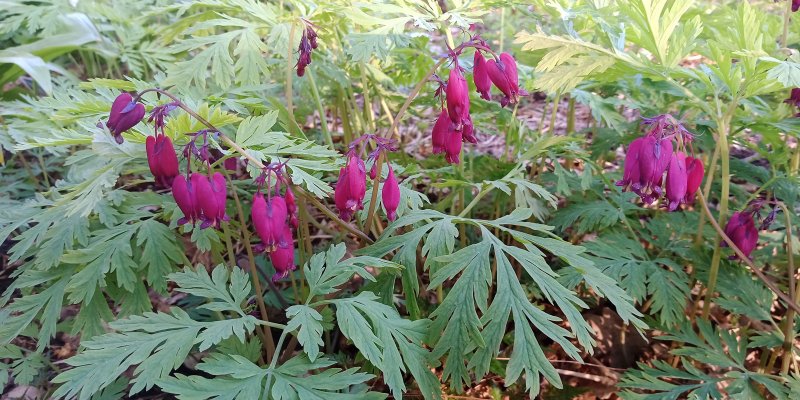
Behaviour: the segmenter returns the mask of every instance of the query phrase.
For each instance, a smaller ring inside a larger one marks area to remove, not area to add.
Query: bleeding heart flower
[[[396,211],[399,205],[400,197],[400,189],[399,184],[390,165],[388,167],[388,175],[384,183],[382,191],[382,203],[389,221],[394,221],[396,218]]]
[[[455,65],[450,72],[446,90],[446,99],[448,114],[456,130],[461,131],[464,121],[469,115],[469,95],[467,82],[463,76],[458,65]]]
[[[433,153],[437,154],[445,152],[445,145],[450,125],[450,121],[448,115],[447,110],[443,109],[435,123],[432,130],[432,135]]]
[[[196,189],[197,201],[203,214],[200,218],[204,221],[201,225],[202,230],[210,226],[219,227],[221,222],[230,220],[225,211],[227,196],[226,182],[224,176],[217,171],[210,179],[198,173],[192,175],[193,184],[197,175],[197,182]]]
[[[166,134],[146,137],[146,150],[149,168],[155,178],[157,183],[163,186],[171,186],[173,178],[179,174],[178,160],[170,138]]]
[[[686,159],[687,179],[687,189],[684,201],[685,204],[692,204],[694,201],[696,193],[702,182],[704,175],[704,166],[702,160],[688,156]]]
[[[196,191],[192,182],[187,180],[183,175],[177,175],[173,181],[172,186],[172,190],[173,196],[179,208],[183,212],[184,216],[178,220],[178,225],[182,225],[188,223],[194,224],[199,219],[201,212],[199,205],[196,200]]]
[[[340,170],[339,178],[336,184],[334,197],[336,206],[339,212],[340,218],[348,222],[357,210],[363,209],[363,201],[366,191],[366,169],[362,160],[357,157],[355,153],[351,153],[346,166]]]
[[[285,226],[274,250],[269,253],[270,260],[277,273],[272,278],[274,282],[285,277],[292,271],[296,269],[294,261],[294,239],[291,230],[288,226]]]
[[[796,11],[800,10],[800,0],[792,0],[792,4],[791,8],[793,12],[798,12]]]
[[[145,108],[143,104],[139,103],[134,103],[132,96],[128,93],[122,93],[113,102],[106,125],[114,137],[118,144],[123,143],[122,133],[132,128],[142,120],[145,114]]]
[[[639,166],[639,162],[640,154],[644,138],[640,137],[631,142],[625,155],[623,179],[616,182],[616,185],[623,187],[623,190],[628,190],[632,184],[640,182],[640,176],[641,172]]]
[[[519,90],[517,66],[515,59],[508,53],[503,53],[499,56],[499,60],[489,59],[486,64],[488,75],[492,82],[505,96],[501,101],[502,106],[516,103],[520,94],[524,94]]]
[[[491,100],[491,96],[490,92],[491,86],[491,82],[487,68],[487,63],[482,53],[476,50],[474,55],[473,76],[473,81],[476,87],[476,91],[480,94],[482,99]]]
[[[758,229],[756,228],[752,213],[747,211],[743,212],[735,212],[727,223],[725,229],[726,234],[742,252],[745,256],[749,258],[752,251],[756,248],[758,240]],[[729,258],[733,259],[739,258],[735,255]],[[727,243],[723,242],[721,246],[726,247]]]
[[[462,147],[462,133],[456,130],[451,126],[446,134],[445,143],[445,158],[448,163],[455,164],[460,164],[460,155]]]
[[[254,197],[251,212],[251,217],[256,231],[265,246],[267,251],[273,251],[277,246],[283,232],[286,228],[287,208],[286,203],[283,197],[276,195],[271,196],[267,202],[259,191]]]
[[[668,207],[669,211],[673,211],[677,209],[681,203],[683,203],[686,195],[688,178],[686,164],[686,157],[684,153],[680,151],[672,154],[667,174],[666,193],[666,197],[669,202]]]

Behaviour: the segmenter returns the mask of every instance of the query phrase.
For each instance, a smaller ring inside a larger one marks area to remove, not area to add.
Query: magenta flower
[[[498,60],[491,59],[487,61],[487,73],[493,84],[505,95],[501,102],[502,106],[516,103],[520,94],[524,94],[519,90],[517,66],[515,59],[508,53],[502,53]]]
[[[118,144],[123,143],[122,133],[130,129],[140,122],[143,118],[145,113],[145,108],[143,104],[133,102],[132,96],[128,93],[122,93],[113,102],[106,125],[114,137]]]
[[[704,166],[702,160],[690,156],[686,158],[687,182],[687,189],[684,201],[685,204],[692,204],[694,201],[696,193],[702,182],[704,174]]]
[[[462,136],[461,132],[454,130],[451,126],[447,133],[446,132],[444,147],[445,154],[445,158],[448,163],[455,164],[460,164],[460,156],[462,145]]]
[[[490,92],[491,86],[491,80],[488,74],[487,63],[482,53],[476,50],[474,55],[473,76],[473,81],[476,87],[476,91],[480,94],[482,99],[491,100],[491,96]]]
[[[234,157],[231,157],[224,160],[223,165],[224,168],[229,171],[237,171],[239,162],[238,163],[238,158]]]
[[[217,172],[210,178],[196,172],[192,176],[192,183],[195,184],[196,190],[197,202],[202,210],[201,221],[202,219],[201,230],[211,226],[218,228],[221,222],[230,220],[225,211],[227,196],[227,191],[225,178],[221,173]]]
[[[798,12],[796,11],[800,10],[800,0],[792,0],[792,4],[791,8],[793,12]]]
[[[287,213],[287,208],[286,203],[283,197],[276,195],[271,196],[267,201],[262,194],[258,191],[253,199],[251,212],[251,216],[256,232],[266,247],[267,251],[273,251],[277,246],[285,229],[289,228],[286,223]]]
[[[200,208],[196,200],[196,192],[193,184],[191,181],[187,181],[183,175],[177,175],[172,182],[172,193],[177,205],[183,213],[184,216],[178,220],[178,225],[182,225],[188,223],[194,224],[199,219],[201,212]]]
[[[742,252],[748,258],[757,245],[758,239],[758,230],[755,225],[752,212],[745,211],[741,212],[735,212],[727,223],[725,229],[725,233]],[[723,242],[721,246],[726,247],[728,244]],[[731,259],[738,258],[734,254]]]
[[[270,252],[269,256],[272,264],[276,271],[276,273],[272,278],[274,282],[285,277],[292,271],[296,269],[294,261],[294,239],[291,230],[288,226],[285,226],[274,250]]]
[[[447,110],[451,121],[455,126],[455,130],[459,131],[462,129],[465,119],[469,118],[469,95],[467,82],[463,76],[457,64],[451,69],[446,89],[446,96]]]
[[[435,123],[432,130],[432,135],[433,153],[437,154],[445,152],[445,145],[449,131],[450,125],[450,121],[448,115],[447,110],[443,109]]]
[[[396,213],[400,200],[400,188],[398,182],[390,165],[388,167],[388,175],[384,183],[382,191],[382,201],[388,220],[393,222],[396,218]]]
[[[628,190],[635,183],[639,183],[641,172],[639,166],[639,161],[642,145],[645,138],[640,137],[631,142],[625,155],[624,166],[623,179],[617,182],[616,185],[623,187],[623,190]]]
[[[476,144],[478,140],[474,133],[474,127],[470,116],[467,115],[464,121],[462,132],[461,130],[462,141],[471,143]]]
[[[366,169],[363,161],[355,155],[355,152],[350,153],[347,165],[340,170],[339,178],[336,184],[334,197],[336,206],[339,212],[340,218],[348,222],[357,210],[363,209],[363,201],[366,191]]]
[[[644,138],[639,151],[638,163],[639,171],[639,181],[632,184],[633,191],[639,195],[645,203],[651,203],[663,193],[662,187],[663,175],[669,165],[671,159],[673,148],[671,140],[667,139],[658,139],[651,135]]]
[[[687,182],[688,180],[686,162],[686,155],[679,151],[672,154],[667,174],[666,189],[666,197],[669,202],[668,207],[669,211],[674,211],[684,202],[687,190]]]
[[[163,186],[170,186],[173,180],[179,173],[178,160],[170,138],[166,134],[146,137],[146,150],[149,168],[155,178],[157,183]]]

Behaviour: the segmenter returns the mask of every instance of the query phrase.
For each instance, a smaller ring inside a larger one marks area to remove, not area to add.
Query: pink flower
[[[685,154],[681,151],[672,154],[667,174],[666,193],[666,197],[669,202],[668,207],[669,211],[673,211],[677,209],[680,204],[684,202],[687,190],[687,178],[686,158]]]
[[[391,166],[388,166],[388,175],[384,183],[382,191],[382,201],[388,220],[393,222],[396,218],[396,211],[398,207],[400,199],[400,188]]]
[[[520,94],[522,94],[519,89],[517,67],[515,59],[508,53],[502,53],[497,60],[491,59],[487,61],[487,73],[492,82],[505,96],[501,101],[502,106],[516,103]]]
[[[283,197],[276,195],[271,196],[267,202],[259,191],[254,197],[251,212],[251,216],[256,232],[266,247],[267,251],[271,251],[276,248],[280,240],[284,230],[288,228],[286,223],[287,213],[287,208],[286,203]]]
[[[695,195],[702,182],[704,174],[704,166],[701,159],[690,157],[686,157],[687,181],[687,189],[684,201],[685,204],[692,204],[694,201]]]
[[[463,128],[461,131],[462,141],[467,142],[473,143],[474,144],[478,142],[477,138],[474,134],[474,127],[470,115],[467,115],[463,122]]]
[[[156,182],[163,186],[171,186],[173,178],[179,174],[178,160],[170,138],[165,135],[157,135],[146,137],[146,150],[149,168],[151,172],[156,179]]]
[[[363,201],[366,191],[366,169],[362,160],[357,157],[355,153],[351,153],[349,157],[347,165],[340,170],[339,178],[336,184],[334,197],[336,206],[339,212],[340,218],[348,222],[357,210],[363,209]]]
[[[463,125],[464,119],[468,118],[469,114],[469,98],[468,85],[457,64],[451,69],[446,89],[446,99],[448,114],[452,123],[455,125],[455,130],[461,131]]]
[[[476,50],[474,55],[473,76],[473,81],[476,87],[476,91],[480,94],[482,99],[491,100],[491,96],[490,92],[491,86],[491,81],[488,73],[486,60],[481,52]]]
[[[460,156],[462,145],[462,136],[461,132],[454,130],[452,125],[446,134],[445,141],[445,149],[444,147],[445,154],[445,158],[448,163],[455,164],[460,164]]]
[[[443,109],[435,123],[432,130],[432,135],[433,153],[437,154],[445,152],[445,145],[450,125],[448,114],[446,109]]]
[[[758,239],[758,232],[751,212],[735,212],[727,223],[725,229],[725,233],[742,252],[748,258],[757,245]],[[727,243],[722,243],[723,247],[727,246]],[[731,256],[732,259],[738,258],[735,256]]]
[[[617,182],[616,185],[623,187],[623,191],[629,189],[632,184],[640,182],[640,176],[639,159],[644,138],[640,137],[631,142],[625,155],[623,179]]]
[[[221,222],[230,220],[225,211],[227,196],[226,182],[224,176],[217,171],[210,179],[203,175],[198,173],[192,174],[192,183],[195,184],[197,201],[202,211],[201,218],[203,222],[200,227],[203,229],[210,226],[219,227]]]
[[[178,220],[178,224],[181,225],[188,223],[194,224],[199,219],[201,211],[196,199],[196,192],[192,182],[187,182],[186,178],[182,175],[177,175],[172,183],[172,193],[177,205],[183,213],[184,216]]]
[[[658,139],[653,136],[647,136],[642,143],[639,153],[639,182],[632,185],[633,191],[641,196],[644,202],[649,203],[662,195],[662,183],[663,175],[669,165],[673,150],[673,146],[671,140],[665,139]]]
[[[140,122],[143,118],[145,113],[145,108],[143,104],[139,103],[134,103],[132,96],[128,93],[122,93],[113,102],[106,125],[114,137],[117,143],[121,144],[124,140],[121,134],[130,129]]]
[[[274,250],[270,252],[269,256],[272,264],[276,271],[276,273],[272,278],[274,282],[285,277],[292,271],[296,269],[294,261],[294,239],[291,230],[288,226],[285,226]]]
[[[800,10],[800,0],[792,0],[792,4],[791,8],[793,12],[798,12],[796,11]]]

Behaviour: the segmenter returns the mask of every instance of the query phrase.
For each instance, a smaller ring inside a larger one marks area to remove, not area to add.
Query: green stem
[[[461,218],[468,214],[475,205],[487,194],[492,190],[492,186],[488,186],[481,190],[472,200],[458,215],[459,218]]]
[[[782,49],[787,47],[788,36],[789,32],[790,19],[792,12],[792,1],[786,0],[786,6],[784,7],[783,22],[783,29],[782,34],[779,40],[779,44]]]
[[[293,41],[296,30],[296,23],[292,22],[287,45],[288,47],[286,63],[286,72],[285,95],[287,102],[287,109],[290,120],[294,122],[295,120],[293,108],[293,88],[292,88],[294,68],[293,51]]]
[[[788,209],[783,203],[779,203],[785,216],[786,242],[786,246],[788,261],[787,273],[789,282],[790,296],[796,304],[800,301],[800,286],[796,287],[797,283],[795,277],[796,270],[794,263],[794,257],[792,232],[793,228],[791,221],[791,214]],[[790,361],[794,359],[792,348],[794,340],[794,323],[795,313],[793,309],[788,308],[784,320],[784,330],[783,357],[781,367],[782,374],[788,374]]]
[[[718,121],[719,136],[717,144],[719,150],[721,165],[721,191],[719,209],[719,220],[715,223],[721,226],[725,225],[728,209],[730,185],[729,149],[728,140],[729,127],[731,112]],[[720,237],[716,235],[715,240],[715,247],[711,263],[704,301],[702,316],[703,320],[708,320],[712,298],[713,298],[718,275],[721,258]],[[736,107],[735,102],[729,106],[732,108]]]
[[[334,145],[331,134],[328,127],[326,114],[321,102],[319,92],[315,80],[313,72],[310,69],[306,71],[312,91],[320,117],[320,123],[322,128],[322,132],[329,146],[333,149]]]

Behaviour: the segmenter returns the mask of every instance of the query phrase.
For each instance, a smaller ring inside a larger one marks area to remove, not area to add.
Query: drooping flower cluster
[[[454,49],[449,50],[453,64],[446,83],[436,75],[432,78],[440,84],[435,95],[441,97],[442,92],[446,96],[442,104],[442,109],[432,131],[433,154],[444,153],[446,161],[453,164],[460,164],[460,155],[463,142],[477,143],[470,112],[469,88],[459,63],[459,56],[464,49],[471,47],[475,49],[473,61],[473,81],[482,99],[491,100],[491,87],[493,83],[503,94],[500,103],[504,106],[516,103],[521,95],[528,95],[519,86],[516,62],[510,54],[506,53],[497,56],[480,37],[476,36]],[[482,52],[489,53],[494,57],[487,61]]]
[[[217,172],[210,177],[201,173],[196,172],[191,174],[189,178],[183,175],[178,175],[172,182],[172,192],[176,203],[185,216],[178,220],[179,226],[188,223],[192,224],[201,221],[201,230],[210,227],[219,228],[222,221],[229,221],[225,208],[227,196],[227,191],[225,178],[221,173]]]
[[[742,252],[749,259],[752,252],[758,245],[759,230],[767,229],[774,220],[778,209],[774,204],[768,215],[762,219],[760,225],[756,227],[756,220],[760,218],[760,212],[765,204],[764,200],[755,200],[748,205],[745,210],[734,212],[728,221],[724,230],[725,233]],[[727,242],[722,242],[721,247],[727,247]],[[731,259],[738,259],[736,254],[729,257]]]
[[[316,32],[313,28],[314,26],[310,22],[303,20],[303,31],[298,49],[299,55],[296,67],[296,72],[298,77],[304,76],[306,67],[311,64],[312,59],[311,58],[312,51],[318,47],[317,38],[318,37]]]
[[[117,144],[122,144],[124,140],[122,134],[136,125],[143,119],[145,112],[145,108],[143,104],[134,101],[133,97],[128,93],[122,93],[116,97],[111,107],[108,120],[105,124],[114,137]]]
[[[297,208],[294,195],[288,182],[282,172],[283,164],[272,164],[267,166],[258,180],[259,188],[253,198],[251,213],[251,218],[256,232],[269,256],[276,271],[273,280],[282,279],[296,268],[294,261],[294,237],[290,225],[297,228]],[[276,176],[276,184],[270,188],[271,179]],[[261,193],[261,186],[266,186],[266,197]],[[285,186],[285,195],[280,194],[281,186]]]
[[[376,161],[381,152],[388,153],[397,149],[393,141],[376,135],[367,134],[357,139],[350,144],[347,156],[347,164],[340,169],[339,177],[335,186],[334,200],[341,219],[349,221],[356,211],[363,209],[363,203],[366,193],[366,169],[364,161],[359,157],[359,150],[360,144],[368,140],[372,140],[376,143],[375,150],[368,154],[367,160],[373,160],[373,165],[369,174],[371,179],[375,179],[377,174],[376,167]],[[400,199],[400,190],[398,182],[390,165],[388,165],[388,174],[383,186],[382,195],[382,200],[387,217],[391,221],[396,218],[396,212]]]
[[[702,161],[693,156],[686,156],[687,146],[691,144],[692,136],[681,124],[667,113],[653,118],[645,118],[642,123],[650,128],[645,136],[635,139],[629,146],[625,158],[623,178],[615,184],[639,195],[644,202],[650,204],[665,194],[668,209],[673,212],[682,204],[692,204],[696,193],[703,179],[704,169]],[[666,172],[666,191],[664,191],[664,176]]]

